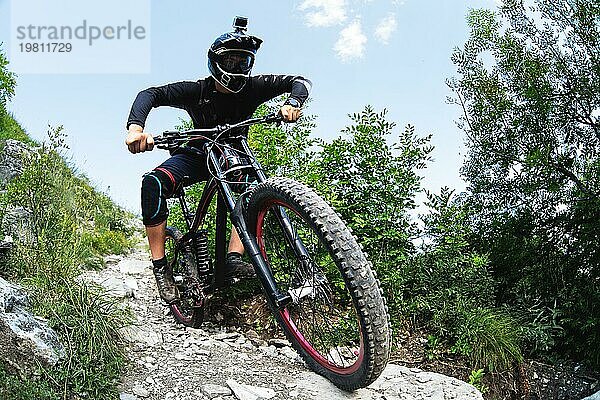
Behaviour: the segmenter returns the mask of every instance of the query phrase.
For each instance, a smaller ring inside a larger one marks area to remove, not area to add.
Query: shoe
[[[249,263],[242,260],[241,254],[235,252],[231,252],[227,254],[226,258],[224,275],[226,280],[231,280],[234,278],[251,278],[256,276],[256,274],[253,265]]]
[[[178,292],[173,279],[171,272],[166,265],[161,268],[154,268],[153,272],[156,279],[158,289],[160,296],[163,300],[169,304],[175,302],[178,298]]]

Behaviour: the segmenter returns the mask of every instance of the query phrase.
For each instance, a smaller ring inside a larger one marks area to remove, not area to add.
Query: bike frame
[[[224,275],[226,251],[227,215],[229,215],[232,224],[236,229],[246,252],[249,256],[259,279],[265,291],[269,304],[273,309],[281,310],[292,301],[292,297],[287,293],[282,293],[278,288],[270,268],[265,261],[255,238],[248,230],[243,210],[245,198],[249,193],[243,193],[236,199],[226,177],[229,170],[223,170],[219,162],[220,148],[218,142],[206,141],[203,147],[204,152],[197,149],[199,155],[206,156],[209,169],[215,173],[206,183],[195,213],[190,213],[182,186],[175,194],[179,199],[186,222],[189,231],[177,242],[175,250],[175,258],[180,250],[191,243],[195,235],[203,224],[213,197],[217,194],[217,210],[215,232],[215,263],[212,290],[221,286],[224,280]],[[275,211],[286,238],[296,253],[303,259],[309,259],[308,252],[297,235],[287,215],[281,208],[277,207]],[[227,141],[237,141],[243,152],[249,156],[249,165],[245,167],[248,171],[256,174],[258,183],[264,182],[267,178],[261,166],[252,153],[245,136],[237,136]],[[231,126],[217,127],[213,130],[199,129],[188,131],[183,133],[191,134],[223,132],[232,128]],[[233,127],[246,126],[269,121],[269,117],[246,120]]]

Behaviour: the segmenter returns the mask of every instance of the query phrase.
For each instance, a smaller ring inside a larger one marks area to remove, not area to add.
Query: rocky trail
[[[135,318],[133,325],[124,330],[130,362],[120,386],[120,400],[179,400],[204,399],[227,400],[290,399],[374,399],[389,400],[438,399],[482,399],[481,394],[472,386],[451,377],[390,364],[379,379],[367,388],[350,393],[339,390],[325,379],[311,372],[287,342],[279,339],[262,340],[252,331],[241,332],[238,328],[221,326],[207,322],[199,329],[186,328],[175,323],[167,308],[160,301],[156,290],[147,252],[141,246],[126,257],[108,256],[106,269],[98,272],[87,271],[82,278],[101,284],[111,295],[119,298],[133,311]]]

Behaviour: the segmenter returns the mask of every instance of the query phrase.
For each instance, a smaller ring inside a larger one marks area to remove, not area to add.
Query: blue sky
[[[463,136],[455,124],[460,112],[455,106],[446,104],[446,97],[451,94],[444,81],[456,73],[450,59],[453,48],[464,43],[467,35],[465,16],[469,8],[492,8],[497,5],[491,0],[346,0],[236,1],[204,2],[188,0],[164,1],[151,1],[151,22],[149,32],[151,50],[150,73],[128,74],[19,74],[16,96],[8,107],[33,138],[43,139],[48,125],[64,125],[74,162],[102,190],[132,211],[139,212],[139,188],[142,174],[156,166],[169,155],[163,151],[132,155],[126,151],[124,127],[131,104],[137,93],[146,87],[182,80],[194,80],[207,76],[206,51],[216,36],[230,29],[233,17],[240,14],[249,17],[250,32],[264,39],[252,74],[269,73],[301,74],[313,81],[312,102],[306,112],[317,115],[315,137],[334,138],[349,121],[347,114],[360,111],[368,103],[377,109],[388,108],[390,119],[398,123],[400,129],[410,122],[420,134],[433,133],[434,161],[424,173],[426,189],[438,191],[443,184],[462,190],[465,186],[458,174],[464,153]],[[145,129],[154,134],[171,128],[186,114],[178,110],[162,108],[152,111]],[[0,0],[0,40],[6,52],[10,45],[10,0]],[[135,13],[127,9],[119,16],[119,10],[111,9],[114,16],[135,19]],[[61,8],[61,0],[52,0],[66,17],[72,11],[67,7]],[[126,62],[145,62],[133,57]]]

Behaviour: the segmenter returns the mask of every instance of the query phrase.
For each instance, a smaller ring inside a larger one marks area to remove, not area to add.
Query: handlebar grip
[[[264,117],[264,121],[267,123],[277,122],[281,122],[283,121],[283,117],[279,111],[278,112],[272,113]]]

